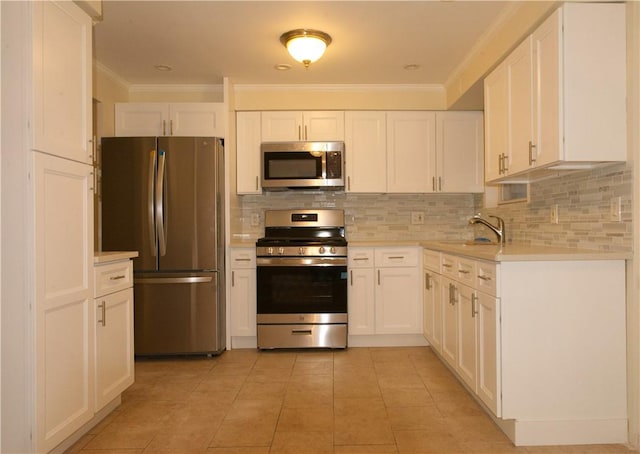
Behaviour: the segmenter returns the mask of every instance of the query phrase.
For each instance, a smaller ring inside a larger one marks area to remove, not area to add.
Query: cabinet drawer
[[[445,254],[441,254],[441,274],[455,279],[457,276],[457,268],[456,263],[457,261],[457,257]]]
[[[120,261],[97,265],[94,268],[95,297],[99,297],[127,288],[132,287],[133,283],[133,266],[131,260]]]
[[[239,269],[256,268],[256,252],[255,248],[233,248],[230,253],[231,269]]]
[[[416,248],[377,248],[375,251],[375,267],[408,267],[417,266],[419,262],[418,256],[419,250]]]
[[[348,268],[369,268],[373,267],[374,263],[374,255],[373,248],[348,248]]]
[[[428,269],[440,273],[441,257],[441,253],[439,252],[425,249],[423,252],[423,266]]]
[[[461,282],[471,286],[475,285],[476,270],[476,262],[472,260],[467,259],[458,257],[456,261],[456,279]]]
[[[493,296],[497,296],[497,266],[495,263],[481,262],[476,262],[476,266],[475,287],[480,290]]]

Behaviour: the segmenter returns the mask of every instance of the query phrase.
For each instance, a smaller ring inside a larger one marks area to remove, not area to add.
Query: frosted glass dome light
[[[327,46],[331,43],[332,39],[329,35],[321,31],[306,29],[297,29],[285,33],[281,35],[280,40],[294,59],[304,64],[307,69],[310,64],[321,58],[325,51]]]

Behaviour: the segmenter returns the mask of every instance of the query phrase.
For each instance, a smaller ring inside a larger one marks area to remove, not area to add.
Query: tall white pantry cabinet
[[[91,69],[91,20],[74,2],[2,2],[2,145],[3,196],[2,231],[3,256],[2,299],[2,452],[49,452],[94,417],[94,365],[95,309],[93,303],[93,143],[91,139]],[[10,379],[9,371],[19,379]]]

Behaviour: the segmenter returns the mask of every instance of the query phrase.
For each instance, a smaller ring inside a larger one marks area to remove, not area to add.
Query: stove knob
[[[300,247],[299,250],[299,255],[305,255],[305,249],[304,247]]]
[[[280,255],[284,255],[284,249],[283,247],[279,247],[278,250],[278,254]]]
[[[268,247],[267,250],[267,254],[269,255],[273,255],[273,251],[274,252],[272,247]]]
[[[330,253],[333,254],[337,253],[336,252],[336,248],[335,247],[331,247],[330,249]]]
[[[318,248],[320,249],[318,250],[319,254],[324,254],[325,252],[325,248],[322,246]]]

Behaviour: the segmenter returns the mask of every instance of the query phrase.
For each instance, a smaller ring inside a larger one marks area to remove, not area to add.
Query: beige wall
[[[94,65],[93,98],[100,102],[101,116],[100,128],[101,127],[100,135],[106,137],[114,135],[114,104],[117,102],[129,102],[129,95],[127,83],[100,65]]]
[[[304,86],[295,85],[236,85],[234,90],[235,96],[235,111],[252,110],[377,110],[445,110],[445,95],[443,87],[428,85],[311,85]]]

